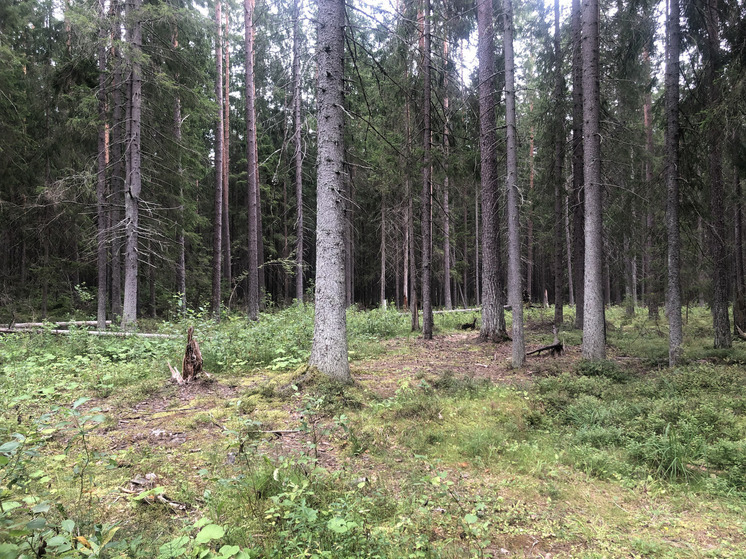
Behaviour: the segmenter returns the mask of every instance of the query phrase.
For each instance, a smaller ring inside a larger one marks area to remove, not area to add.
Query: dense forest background
[[[123,316],[127,242],[135,228],[137,316],[168,317],[187,310],[214,312],[218,269],[217,306],[236,310],[249,306],[250,263],[256,262],[261,307],[287,306],[301,294],[311,299],[315,266],[316,84],[314,7],[297,1],[207,3],[177,0],[120,2],[13,0],[0,5],[0,322],[94,313],[98,299],[109,319]],[[347,303],[367,308],[388,302],[404,309],[410,303],[422,255],[423,85],[424,14],[421,4],[404,0],[393,6],[348,2],[345,44],[345,104]],[[646,305],[654,318],[665,300],[667,259],[663,73],[666,4],[646,0],[600,3],[600,123],[603,199],[603,285],[605,304]],[[721,282],[728,301],[737,301],[744,287],[741,178],[746,161],[743,144],[746,25],[743,5],[731,0],[683,1],[679,76],[681,276],[683,305],[709,305]],[[574,305],[582,295],[583,195],[573,148],[573,11],[569,5],[555,6],[540,1],[515,3],[516,98],[522,270],[525,298],[536,303],[563,301]],[[433,1],[427,48],[431,81],[431,208],[432,304],[438,307],[468,306],[480,303],[481,236],[479,114],[475,3],[464,0]],[[505,181],[504,44],[495,41],[499,176]],[[127,211],[134,173],[142,175],[136,222]],[[134,115],[140,115],[139,152],[132,152]],[[499,222],[505,230],[505,193],[499,207]],[[256,245],[248,240],[254,226]],[[257,179],[256,200],[250,186]]]

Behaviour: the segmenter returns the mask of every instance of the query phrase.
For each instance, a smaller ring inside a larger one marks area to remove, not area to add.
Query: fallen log
[[[178,338],[178,336],[169,334],[131,332],[120,331],[122,332],[90,330],[85,332],[90,335],[99,336],[130,337],[131,336],[147,338]],[[49,333],[57,335],[68,335],[73,333],[73,331],[60,329],[53,329],[49,330],[38,328],[14,328],[0,327],[0,334],[22,334],[45,333]]]
[[[540,355],[544,351],[548,351],[553,356],[562,354],[564,350],[564,346],[562,342],[558,342],[547,346],[542,347],[527,353],[527,356],[535,354]]]
[[[28,328],[41,328],[51,324],[57,327],[82,326],[98,326],[98,321],[58,321],[56,322],[37,322],[17,323],[13,323],[8,327],[25,329]],[[105,324],[109,326],[113,323],[109,319]]]

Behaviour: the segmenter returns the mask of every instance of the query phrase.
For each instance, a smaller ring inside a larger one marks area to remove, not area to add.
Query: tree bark
[[[563,59],[561,47],[560,17],[559,0],[554,0],[554,69],[555,73],[554,94],[554,104],[556,113],[554,127],[554,156],[553,169],[554,195],[554,244],[553,248],[554,288],[554,324],[557,333],[564,322],[563,309],[564,269],[563,265],[564,215],[563,207],[564,193],[563,185],[564,181],[563,174],[565,147],[565,131],[564,122],[565,118],[563,97],[564,91]]]
[[[431,293],[431,241],[432,214],[431,207],[431,169],[431,92],[430,27],[430,0],[424,0],[424,18],[423,37],[424,41],[423,56],[423,159],[422,163],[423,173],[423,183],[421,197],[421,229],[422,245],[421,249],[422,283],[423,339],[432,339],[433,321]]]
[[[728,308],[726,233],[724,218],[724,191],[722,171],[722,133],[724,125],[720,116],[719,104],[721,99],[720,70],[720,42],[718,4],[715,0],[708,0],[704,8],[707,33],[707,46],[704,58],[706,70],[706,81],[708,85],[707,130],[709,153],[708,163],[710,194],[710,210],[712,222],[712,229],[710,237],[713,262],[713,286],[712,309],[715,348],[730,348],[732,344]]]
[[[140,0],[127,0],[125,7],[128,30],[128,40],[130,44],[129,65],[130,77],[128,81],[128,103],[129,107],[128,134],[126,145],[127,152],[126,159],[128,169],[124,193],[125,213],[125,265],[124,298],[122,317],[122,327],[126,329],[134,325],[137,317],[138,281],[138,235],[139,205],[141,190],[141,136],[142,80],[140,59],[142,47],[142,25],[140,19]]]
[[[254,70],[254,28],[253,24],[254,0],[244,0],[245,48],[246,118],[247,134],[248,232],[248,292],[247,296],[248,310],[248,318],[253,321],[257,320],[259,311],[260,286],[259,277],[259,245],[260,241],[259,214],[258,164],[257,151]]]
[[[481,175],[482,225],[482,319],[480,337],[483,341],[496,341],[503,338],[505,329],[503,302],[501,290],[500,271],[499,222],[499,202],[496,147],[497,141],[495,108],[497,103],[495,91],[494,32],[492,0],[477,0],[479,79],[480,148]]]
[[[449,190],[450,185],[448,169],[448,162],[450,147],[450,141],[448,79],[448,72],[444,69],[444,98],[443,102],[444,114],[444,131],[443,136],[444,158],[444,169],[445,173],[443,185],[443,200],[444,232],[443,248],[444,252],[444,305],[446,310],[452,310],[453,306],[452,298],[451,279],[451,242],[450,223]],[[444,64],[448,64],[448,40],[443,41],[443,54]]]
[[[174,105],[174,138],[177,145],[177,154],[178,159],[177,168],[177,176],[179,183],[179,202],[177,218],[178,236],[177,240],[178,246],[178,252],[176,266],[176,282],[179,295],[180,307],[179,312],[183,317],[186,313],[187,304],[186,293],[185,219],[184,202],[183,179],[183,171],[181,157],[182,124],[181,107],[181,99],[177,94]],[[173,35],[173,45],[174,49],[178,49],[178,32],[175,25]],[[174,80],[178,83],[179,77],[177,73]]]
[[[223,123],[223,158],[222,200],[222,236],[223,254],[222,258],[224,278],[229,289],[232,283],[230,223],[229,216],[229,187],[230,165],[229,152],[230,130],[230,57],[228,41],[229,17],[227,8],[224,14],[226,36],[223,47],[225,65],[224,70],[223,107],[224,112]],[[230,304],[230,298],[227,303]]]
[[[385,310],[387,309],[386,292],[386,214],[385,201],[382,200],[381,207],[381,239],[380,250],[381,254],[380,271],[380,307]]]
[[[97,322],[99,330],[104,330],[106,326],[107,292],[107,277],[108,245],[106,237],[106,176],[107,156],[106,127],[107,120],[106,107],[106,45],[105,41],[107,34],[104,0],[98,0],[99,34],[98,57],[99,85],[97,94],[98,100],[98,143],[97,166],[97,185],[96,189],[97,201],[97,261],[98,275],[97,298]]]
[[[582,46],[582,24],[580,0],[572,0],[572,11],[573,61],[572,67],[573,95],[573,112],[572,157],[573,179],[572,197],[573,229],[573,252],[572,259],[574,292],[576,308],[575,327],[579,329],[583,329],[584,317],[585,236],[585,193],[583,129],[583,71]]]
[[[346,328],[344,235],[345,231],[344,174],[344,113],[343,106],[344,74],[343,70],[345,9],[343,0],[318,0],[318,31],[317,50],[318,76],[318,131],[316,281],[315,294],[316,308],[310,364],[334,380],[347,383],[351,382],[348,360]]]
[[[218,108],[218,115],[215,133],[215,182],[214,205],[213,242],[212,267],[212,284],[211,311],[214,318],[219,322],[221,309],[222,247],[223,172],[223,102],[223,93],[222,82],[223,78],[222,63],[222,24],[221,1],[218,0],[215,5],[215,19],[217,30],[215,49],[216,59],[216,68],[215,97]]]
[[[583,87],[583,121],[585,196],[585,260],[583,336],[582,353],[584,358],[591,360],[606,359],[603,275],[604,257],[603,242],[600,130],[599,33],[599,9],[598,0],[583,0],[582,29]]]
[[[680,256],[681,246],[679,216],[679,86],[680,32],[680,11],[679,0],[670,0],[667,24],[667,42],[665,76],[665,103],[666,119],[665,142],[665,176],[667,192],[666,215],[668,266],[667,313],[669,324],[669,366],[674,367],[681,361],[683,350],[683,330],[681,308],[681,280],[680,276],[681,262]]]
[[[303,183],[302,178],[301,103],[300,42],[300,0],[294,0],[293,13],[293,90],[294,140],[294,154],[296,201],[296,301],[301,305],[304,301],[304,260],[303,195],[302,191]]]
[[[515,75],[513,44],[513,13],[512,0],[503,0],[504,12],[504,34],[503,41],[505,61],[506,138],[507,142],[507,176],[506,180],[508,231],[508,301],[512,308],[512,367],[522,367],[526,358],[523,320],[521,254],[519,203],[520,194],[518,190],[517,137],[515,97]]]
[[[121,35],[121,4],[116,0],[112,0],[110,9],[112,14],[112,43],[113,75],[111,88],[112,94],[111,162],[112,169],[110,182],[111,186],[111,197],[110,220],[112,233],[111,254],[111,288],[110,292],[111,304],[111,315],[117,319],[122,316],[122,290],[121,267],[122,245],[121,236],[119,232],[125,180],[124,155],[124,145],[123,128],[124,130],[122,91],[122,59],[116,44]]]

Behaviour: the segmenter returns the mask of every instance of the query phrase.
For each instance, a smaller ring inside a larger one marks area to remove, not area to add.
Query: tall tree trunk
[[[724,217],[724,191],[722,171],[722,132],[724,125],[719,115],[721,95],[720,74],[720,41],[718,3],[714,0],[708,0],[704,8],[707,33],[707,46],[704,58],[706,70],[706,80],[708,84],[707,133],[709,152],[708,164],[710,193],[710,209],[712,224],[712,229],[710,237],[713,262],[713,286],[712,309],[715,348],[730,348],[732,344],[728,308],[727,263],[726,236]]]
[[[520,231],[518,179],[516,110],[515,103],[515,75],[513,44],[513,13],[512,0],[504,0],[504,31],[503,40],[505,64],[506,139],[507,143],[507,176],[506,180],[508,231],[508,301],[512,308],[512,367],[522,367],[526,358],[524,333],[522,294],[521,249]]]
[[[179,183],[179,201],[177,222],[178,234],[178,252],[176,266],[176,280],[180,303],[179,313],[184,317],[187,307],[186,288],[185,221],[183,179],[183,172],[181,156],[182,125],[181,106],[180,96],[177,94],[174,105],[174,138],[177,145],[177,154],[178,159],[177,168],[177,176]],[[173,45],[174,49],[178,49],[178,32],[175,25],[173,35]],[[179,77],[177,73],[174,80],[178,83]]]
[[[295,186],[296,192],[296,299],[298,303],[303,304],[304,298],[304,245],[302,177],[301,108],[302,99],[301,94],[300,49],[300,6],[301,0],[294,0],[293,15],[293,92],[294,141]]]
[[[679,81],[680,37],[680,11],[679,0],[669,0],[669,10],[667,24],[667,42],[665,76],[665,103],[666,119],[665,142],[665,176],[667,192],[666,215],[668,266],[667,312],[669,324],[669,364],[672,368],[680,362],[683,352],[683,330],[681,308],[681,280],[680,276],[681,262],[680,256],[681,246],[679,216]]]
[[[106,46],[105,41],[107,34],[104,0],[98,0],[99,31],[98,36],[99,41],[98,53],[99,88],[97,93],[98,101],[98,145],[97,168],[97,261],[98,275],[97,298],[97,326],[100,331],[106,328],[107,290],[107,276],[108,244],[106,238],[106,171],[107,157],[106,124],[107,120],[106,109]]]
[[[351,382],[348,360],[346,327],[344,235],[345,231],[344,198],[344,147],[343,70],[345,9],[343,0],[318,0],[318,38],[317,42],[318,84],[318,129],[316,279],[315,296],[316,306],[313,341],[310,359],[310,364],[333,379],[342,382]]]
[[[482,219],[482,319],[480,338],[484,341],[496,341],[502,338],[505,328],[503,304],[499,274],[501,273],[499,239],[499,200],[496,147],[497,141],[495,108],[497,102],[495,93],[494,30],[492,0],[477,0],[479,79],[480,144]]]
[[[345,253],[345,303],[346,307],[350,307],[354,302],[354,254],[353,231],[352,180],[353,169],[346,165],[345,181],[344,182],[346,188],[344,197],[345,203]]]
[[[245,43],[246,103],[247,146],[248,220],[248,292],[247,296],[248,308],[248,316],[250,320],[258,320],[260,287],[259,278],[259,252],[260,232],[258,219],[259,215],[258,163],[257,152],[254,74],[254,28],[253,24],[254,0],[244,0]]]
[[[557,332],[564,322],[563,309],[564,270],[563,263],[564,217],[563,205],[564,195],[563,182],[563,174],[565,147],[565,129],[564,124],[565,118],[563,98],[564,90],[563,57],[561,47],[560,16],[559,0],[554,0],[554,69],[555,73],[554,94],[555,117],[554,132],[554,155],[553,170],[554,192],[554,242],[553,251],[554,285],[554,324]]]
[[[603,243],[600,125],[599,36],[599,9],[598,0],[583,0],[582,29],[583,87],[583,125],[585,192],[585,260],[583,338],[582,353],[584,358],[594,360],[606,359],[603,275],[604,256]]]
[[[117,43],[121,36],[121,4],[116,0],[112,0],[110,9],[112,14],[112,40],[113,46],[111,55],[113,60],[112,103],[111,156],[111,202],[110,218],[112,233],[111,256],[111,315],[117,319],[122,316],[122,281],[121,276],[122,236],[120,232],[121,210],[123,203],[123,197],[125,181],[124,150],[124,126],[122,92],[122,62]]]
[[[419,307],[417,291],[417,275],[414,227],[414,218],[413,197],[409,183],[409,178],[406,179],[407,184],[406,189],[410,193],[408,197],[408,210],[407,223],[409,242],[409,254],[410,276],[410,301],[411,323],[411,330],[416,331],[420,329],[419,320]]]
[[[380,273],[380,307],[385,310],[387,308],[386,293],[386,212],[385,203],[382,199],[381,210],[381,239],[380,250],[381,254]]]
[[[432,169],[431,154],[431,85],[430,34],[430,0],[424,0],[424,18],[423,81],[424,90],[423,99],[423,184],[421,196],[421,226],[422,246],[421,250],[422,258],[422,287],[423,335],[424,339],[432,339],[433,321],[431,293],[431,262],[432,254],[431,235],[432,231],[431,192],[431,173]]]
[[[655,232],[655,220],[652,207],[648,206],[645,222],[645,247],[644,258],[647,271],[645,301],[648,307],[648,314],[651,319],[657,320],[659,313],[659,274],[657,270],[657,266],[653,264],[653,240]],[[645,171],[645,183],[648,189],[653,189],[653,156],[652,101],[652,95],[648,90],[645,94],[643,109],[643,118],[646,138]],[[648,47],[643,50],[643,58],[648,76],[650,72]]]
[[[223,175],[222,184],[222,218],[223,274],[227,285],[230,290],[232,282],[231,255],[231,244],[229,210],[229,187],[230,165],[229,152],[230,130],[230,57],[228,41],[229,19],[227,8],[224,14],[226,37],[223,47],[225,65],[224,72],[223,105],[224,114],[223,121],[223,166],[222,171]],[[227,303],[230,304],[230,298]]]
[[[568,289],[568,304],[574,306],[575,304],[573,274],[573,268],[572,247],[570,227],[569,204],[568,195],[564,195],[564,219],[565,235],[566,251],[567,267]]]
[[[215,19],[217,31],[215,50],[216,56],[216,69],[215,96],[218,107],[218,116],[215,134],[215,183],[214,206],[213,241],[212,270],[212,286],[211,311],[214,318],[219,321],[221,309],[222,247],[223,172],[223,108],[223,93],[222,82],[223,78],[222,63],[222,24],[221,1],[218,0],[215,5]]]
[[[122,321],[123,328],[131,327],[136,323],[137,315],[138,285],[138,237],[139,205],[141,190],[141,138],[142,80],[140,59],[142,47],[142,25],[140,19],[140,0],[127,0],[125,7],[128,26],[129,57],[128,104],[129,109],[128,134],[126,145],[127,152],[126,159],[128,169],[124,194],[125,214],[125,265],[124,298]]]
[[[584,289],[585,267],[585,191],[583,129],[583,71],[582,46],[582,24],[580,0],[572,0],[572,11],[573,61],[572,67],[573,96],[573,127],[572,144],[573,152],[572,157],[573,179],[572,197],[573,221],[573,255],[572,259],[574,292],[576,308],[575,327],[579,329],[583,329],[584,319]]]
[[[444,132],[443,136],[444,156],[444,169],[445,173],[443,186],[444,244],[444,305],[446,310],[452,310],[453,306],[452,300],[451,279],[451,246],[450,223],[449,192],[450,184],[448,170],[448,162],[450,147],[449,104],[448,85],[448,73],[444,69],[444,98],[443,102],[444,112]],[[448,40],[443,41],[443,54],[444,64],[448,64]]]

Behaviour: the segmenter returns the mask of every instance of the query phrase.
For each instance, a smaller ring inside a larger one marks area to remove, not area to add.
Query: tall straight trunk
[[[448,162],[450,143],[449,110],[448,81],[448,73],[444,70],[444,97],[443,104],[445,116],[444,119],[444,132],[443,136],[444,156],[444,167],[445,173],[443,185],[443,213],[444,217],[443,230],[444,238],[443,242],[444,258],[444,305],[446,310],[452,310],[453,306],[452,300],[451,279],[451,247],[450,224],[449,191],[450,184],[448,170]],[[448,41],[443,41],[443,55],[444,63],[447,64],[448,58]]]
[[[116,44],[119,40],[121,35],[121,4],[116,0],[112,0],[110,9],[112,16],[112,42],[114,46],[111,53],[113,61],[113,74],[111,87],[112,95],[111,161],[111,193],[110,220],[112,231],[111,256],[111,315],[117,319],[122,316],[122,284],[121,273],[122,237],[120,233],[121,209],[123,202],[123,196],[125,180],[124,153],[124,122],[122,92],[122,60]]]
[[[736,293],[743,296],[746,286],[746,280],[744,267],[743,244],[743,210],[741,181],[738,169],[734,167],[734,191],[735,195],[734,216],[734,244],[735,256],[736,278]]]
[[[560,16],[559,0],[554,0],[554,65],[555,79],[553,96],[555,109],[553,174],[554,188],[554,232],[553,255],[554,289],[554,324],[558,332],[564,321],[563,310],[564,272],[563,261],[563,243],[565,235],[563,203],[565,199],[563,185],[563,173],[565,149],[565,130],[564,123],[565,119],[563,98],[564,90],[563,57],[561,47]]]
[[[496,148],[497,144],[495,78],[493,9],[491,0],[477,0],[479,79],[480,147],[481,173],[482,227],[482,319],[480,338],[484,341],[495,341],[501,339],[505,329],[503,305],[499,274],[501,273],[499,239],[499,197]]]
[[[480,268],[480,246],[482,238],[480,235],[480,222],[479,218],[480,212],[480,203],[481,193],[477,186],[474,198],[475,210],[475,224],[474,228],[475,234],[475,271],[474,275],[475,285],[475,303],[477,306],[481,305],[482,300],[480,286],[481,275]],[[467,252],[465,248],[465,255]]]
[[[218,115],[215,133],[215,182],[214,205],[213,242],[212,269],[212,286],[211,307],[212,315],[216,320],[220,320],[221,302],[222,241],[223,177],[223,107],[223,93],[222,82],[223,78],[222,63],[222,25],[221,2],[218,0],[215,5],[215,20],[217,28],[217,33],[215,49],[216,57],[216,69],[215,96],[218,107]]]
[[[230,226],[229,215],[229,176],[230,162],[229,158],[230,120],[230,56],[227,35],[229,27],[229,15],[227,9],[224,15],[226,38],[223,46],[225,66],[224,71],[223,106],[224,113],[223,120],[223,152],[222,207],[222,217],[223,275],[229,290],[232,283]]]
[[[681,308],[681,280],[680,276],[681,262],[680,254],[681,250],[679,215],[679,89],[680,29],[680,11],[679,0],[669,0],[669,11],[667,21],[667,41],[665,75],[665,105],[666,119],[665,142],[665,177],[667,193],[666,206],[667,254],[668,267],[667,311],[669,326],[669,364],[672,368],[681,361],[683,350],[683,330]]]
[[[645,300],[650,318],[657,320],[659,313],[659,289],[660,283],[657,268],[653,263],[653,241],[655,225],[655,220],[652,207],[648,207],[645,219],[645,229],[646,233],[644,257],[647,271]],[[653,147],[652,110],[652,96],[649,91],[645,93],[643,109],[643,121],[646,139],[646,154],[644,167],[646,188],[653,188],[653,159],[654,155]],[[643,52],[643,59],[646,66],[646,74],[650,75],[649,56],[647,46]]]
[[[585,189],[585,260],[583,336],[582,352],[584,359],[597,360],[606,359],[604,301],[604,276],[603,272],[604,260],[602,218],[602,196],[601,173],[599,50],[599,7],[598,0],[583,0],[582,14],[583,102],[583,125]]]
[[[296,195],[296,299],[298,303],[302,304],[304,300],[304,245],[302,177],[301,103],[300,42],[300,0],[295,0],[293,10],[293,64],[292,69],[293,89],[294,143],[295,183]]]
[[[254,0],[244,0],[245,46],[245,61],[247,149],[248,249],[248,292],[247,296],[248,308],[248,316],[250,320],[258,320],[260,287],[259,278],[259,223],[258,160],[257,155],[256,122],[254,76],[254,28],[253,24]]]
[[[152,246],[152,241],[148,238],[148,245],[147,249],[148,253],[148,274],[149,296],[150,315],[152,319],[157,317],[156,293],[156,287],[155,285],[156,271]]]
[[[565,235],[566,253],[567,267],[568,289],[568,304],[574,307],[575,303],[573,281],[572,247],[570,227],[569,204],[569,196],[565,195],[564,198],[564,221]]]
[[[409,206],[405,204],[403,214],[403,245],[402,280],[403,306],[405,310],[409,310],[409,217]],[[408,198],[408,185],[405,191],[405,198]]]
[[[142,47],[142,26],[139,13],[141,4],[139,0],[127,0],[125,7],[128,26],[129,57],[128,104],[128,135],[126,143],[126,158],[128,171],[126,175],[126,182],[124,195],[125,213],[125,265],[124,298],[122,321],[123,328],[127,328],[136,324],[137,314],[138,286],[138,237],[139,205],[141,190],[141,131],[142,91],[142,76],[140,60]]]
[[[97,298],[97,326],[100,331],[106,328],[108,244],[106,238],[107,219],[106,212],[106,177],[107,155],[106,128],[107,117],[106,110],[106,46],[105,41],[107,34],[104,0],[98,0],[99,34],[98,57],[99,85],[97,94],[98,100],[98,124],[97,185],[96,189],[97,201],[97,261],[98,275]]]
[[[432,246],[431,179],[432,164],[431,159],[431,88],[430,25],[430,0],[424,0],[424,19],[423,36],[424,40],[423,57],[423,160],[422,164],[423,174],[423,183],[421,197],[421,228],[422,246],[421,250],[422,280],[423,339],[432,339],[433,321],[431,293],[431,272]]]
[[[183,171],[181,157],[182,123],[180,95],[177,94],[174,105],[174,117],[173,121],[174,127],[174,138],[177,145],[177,176],[179,183],[179,201],[177,222],[178,234],[177,242],[178,244],[178,252],[176,266],[176,280],[180,303],[180,314],[185,315],[187,306],[186,291],[186,287],[185,222],[183,182]],[[178,36],[177,28],[174,26],[173,43],[174,50],[178,48]],[[179,77],[177,73],[174,80],[178,83]]]
[[[410,301],[411,323],[411,330],[416,331],[420,329],[419,320],[419,306],[417,290],[417,270],[415,254],[414,216],[413,197],[409,184],[409,180],[407,177],[407,191],[411,193],[408,197],[408,221],[407,225],[408,229],[409,244],[410,284]]]
[[[317,43],[318,83],[318,128],[316,279],[315,296],[316,308],[310,364],[333,379],[342,382],[351,383],[348,359],[346,327],[344,235],[345,231],[344,174],[344,119],[343,98],[344,80],[343,73],[345,8],[343,0],[318,0],[318,38]]]
[[[579,329],[583,329],[584,317],[585,238],[585,191],[583,129],[583,78],[582,41],[582,24],[580,0],[572,0],[572,25],[573,47],[572,79],[573,115],[572,154],[573,184],[571,201],[573,212],[573,252],[572,259],[574,292],[576,308],[575,327]]]
[[[507,201],[508,235],[508,301],[512,308],[512,367],[522,367],[526,358],[523,317],[520,226],[518,180],[516,111],[515,102],[515,74],[513,44],[513,13],[512,0],[503,0],[504,12],[503,20],[504,26],[503,40],[505,64],[506,141],[507,153],[507,175],[506,179]]]
[[[387,308],[386,293],[386,213],[385,202],[382,200],[381,209],[381,239],[380,250],[381,254],[380,273],[380,307],[385,310]]]
[[[354,251],[353,236],[352,179],[352,169],[346,166],[347,171],[344,182],[346,190],[344,198],[345,204],[345,302],[346,306],[349,307],[354,303]]]
[[[720,41],[718,3],[714,0],[708,0],[704,8],[707,33],[707,46],[704,58],[706,69],[706,80],[708,84],[707,133],[709,151],[708,164],[709,178],[710,208],[712,227],[710,238],[713,263],[713,282],[712,309],[715,348],[730,348],[732,344],[729,319],[728,302],[726,233],[724,218],[724,191],[722,171],[722,132],[724,124],[719,116],[719,105],[721,98],[720,71]]]

